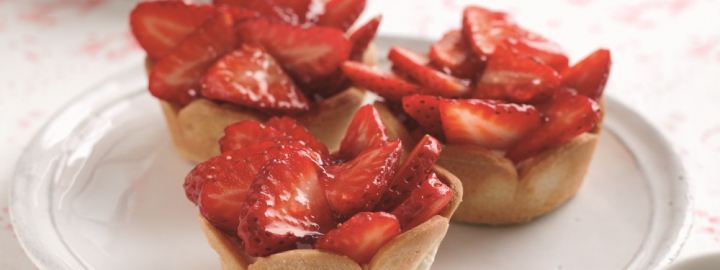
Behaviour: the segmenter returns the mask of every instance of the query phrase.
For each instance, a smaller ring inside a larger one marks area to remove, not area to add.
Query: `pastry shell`
[[[464,189],[463,203],[453,217],[453,221],[478,224],[499,225],[524,223],[549,212],[563,204],[576,194],[588,170],[599,136],[598,131],[587,132],[561,145],[530,158],[515,166],[512,161],[498,155],[484,148],[471,145],[446,145],[437,163],[461,179]]]

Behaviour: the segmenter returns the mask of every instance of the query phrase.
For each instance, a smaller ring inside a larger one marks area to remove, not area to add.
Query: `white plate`
[[[205,241],[196,223],[196,208],[185,199],[181,183],[192,166],[177,155],[171,145],[158,104],[146,91],[146,78],[142,65],[138,64],[136,68],[108,79],[76,99],[52,119],[27,148],[18,165],[11,196],[11,213],[15,230],[22,245],[34,262],[43,269],[220,269],[218,260]],[[608,97],[605,128],[585,185],[574,199],[556,211],[528,225],[496,228],[453,224],[438,253],[434,269],[633,269],[651,269],[669,263],[679,250],[689,228],[689,192],[680,164],[659,132],[626,106]],[[387,37],[378,39],[377,45],[383,57],[389,43],[420,50],[427,50],[427,41]]]

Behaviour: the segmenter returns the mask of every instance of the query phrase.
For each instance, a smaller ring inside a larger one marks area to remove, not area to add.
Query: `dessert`
[[[198,205],[201,225],[211,245],[221,258],[225,269],[427,269],[433,260],[437,247],[447,231],[449,219],[462,199],[462,188],[456,176],[435,165],[443,146],[432,136],[424,136],[403,159],[403,141],[389,138],[379,111],[372,105],[364,105],[353,117],[336,153],[331,154],[326,146],[295,120],[287,117],[273,117],[263,123],[253,120],[244,120],[228,126],[219,142],[222,153],[198,164],[186,177],[184,186],[187,198]]]
[[[365,7],[365,0],[340,1],[279,1],[257,0],[248,1],[218,0],[209,5],[190,4],[179,1],[159,1],[139,3],[130,14],[131,29],[138,42],[147,52],[146,66],[148,74],[150,93],[160,101],[174,145],[183,157],[196,163],[220,153],[215,145],[227,124],[247,119],[264,120],[272,116],[285,115],[296,117],[303,114],[324,114],[320,108],[333,107],[338,100],[359,102],[353,107],[360,108],[363,100],[348,99],[360,90],[349,88],[349,82],[340,70],[340,65],[347,60],[361,61],[368,64],[374,63],[371,42],[382,19],[378,16],[348,32]],[[344,110],[336,119],[348,121],[354,111]],[[346,127],[347,122],[327,123],[321,124]],[[337,132],[329,139],[337,141],[343,132]],[[331,137],[326,134],[315,134],[322,138]]]
[[[611,61],[609,50],[599,49],[570,67],[568,58],[556,44],[519,26],[506,14],[471,5],[464,9],[461,29],[450,30],[438,41],[431,46],[427,55],[396,47],[387,54],[393,69],[388,71],[353,61],[346,61],[342,67],[344,74],[357,86],[366,88],[384,97],[399,119],[409,119],[402,123],[415,138],[430,133],[445,142],[447,147],[437,162],[461,179],[465,190],[463,201],[452,220],[484,224],[510,224],[527,222],[560,206],[577,192],[587,171],[599,134],[602,115],[602,95],[609,73]]]

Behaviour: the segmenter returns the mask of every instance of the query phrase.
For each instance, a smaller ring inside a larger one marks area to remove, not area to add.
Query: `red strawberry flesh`
[[[387,189],[388,183],[393,176],[399,164],[398,160],[403,147],[399,140],[385,144],[372,145],[351,160],[341,164],[327,167],[329,176],[325,182],[325,190],[328,202],[336,215],[341,218],[345,218],[359,211],[368,211],[373,209]]]
[[[394,101],[400,100],[404,96],[420,93],[420,86],[408,81],[392,72],[380,70],[380,69],[357,62],[352,61],[348,61],[343,64],[342,68],[345,75],[356,85],[368,89],[389,100]]]
[[[294,151],[286,153],[285,157],[274,159],[261,170],[250,189],[240,217],[240,223],[237,232],[244,246],[244,251],[251,256],[265,256],[275,253],[295,248],[300,243],[308,243],[334,226],[334,223],[320,181],[321,168],[303,151]]]
[[[192,5],[184,3],[180,1],[160,1],[156,2],[145,2],[137,4],[130,14],[130,22],[131,30],[138,42],[146,51],[150,59],[158,59],[164,56],[180,43],[185,38],[193,32],[199,27],[208,19],[213,16],[213,7],[206,5]]]
[[[314,26],[306,28],[263,19],[242,22],[237,26],[238,38],[247,43],[255,43],[262,46],[297,80],[301,83],[306,83],[312,81],[312,79],[329,75],[337,70],[344,61],[348,59],[351,48],[350,42],[345,38],[344,33],[334,28]]]
[[[393,47],[388,54],[388,58],[392,61],[393,65],[426,88],[435,92],[435,94],[445,97],[456,97],[465,95],[468,90],[468,82],[436,70],[429,66],[429,59],[411,51],[397,47]]]
[[[340,149],[338,154],[340,158],[349,159],[355,157],[365,150],[375,146],[384,144],[388,139],[386,133],[386,129],[378,112],[373,105],[369,104],[360,108],[354,115],[340,144]]]
[[[378,206],[376,209],[383,211],[389,211],[393,209],[407,198],[414,188],[417,186],[431,174],[433,173],[433,166],[437,160],[442,150],[442,144],[436,139],[426,134],[418,143],[399,168],[390,183],[387,191],[383,196]]]
[[[503,48],[496,49],[490,58],[482,74],[478,79],[473,95],[473,97],[487,99],[505,99],[510,101],[523,103],[530,102],[534,102],[546,98],[560,83],[560,78],[558,73],[550,67],[528,57],[514,53],[511,49]]]
[[[264,110],[287,112],[296,112],[308,110],[309,106],[307,99],[290,78],[267,52],[261,48],[248,45],[243,45],[242,47],[225,55],[209,69],[202,82],[202,95],[211,99],[229,102],[247,107]]]
[[[328,232],[327,234],[318,240],[315,246],[317,249],[336,253],[347,256],[361,264],[369,262],[378,250],[388,242],[400,234],[401,230],[400,225],[396,217],[390,214],[382,212],[362,212],[356,214],[337,228]]]
[[[484,62],[480,62],[474,56],[471,50],[468,46],[463,37],[461,31],[457,30],[451,30],[444,35],[440,40],[432,45],[430,51],[429,56],[434,66],[449,74],[460,78],[471,79],[475,76]]]
[[[572,94],[566,92],[557,94],[543,110],[546,120],[538,129],[528,134],[510,149],[506,155],[515,162],[519,162],[525,159],[570,140],[579,135],[592,129],[598,122],[600,118],[600,107],[595,101],[585,96]]]
[[[410,193],[409,197],[391,212],[398,218],[403,230],[408,230],[414,228],[432,217],[441,213],[447,206],[453,197],[453,193],[452,189],[439,180],[436,174],[432,173],[428,178],[423,181]]]
[[[158,98],[177,104],[184,105],[199,97],[200,91],[200,80],[207,70],[216,59],[233,49],[235,45],[235,39],[233,33],[233,23],[231,15],[226,12],[217,12],[207,21],[155,64],[149,75],[149,88],[151,93]]]
[[[410,96],[402,97],[402,104],[404,112],[408,114],[412,118],[422,127],[428,132],[438,134],[442,132],[442,127],[439,110],[439,105],[442,98],[436,96],[422,95],[414,95]]]
[[[366,0],[328,0],[325,4],[325,12],[317,18],[317,25],[324,26],[334,27],[345,32],[356,21],[365,8],[366,4]]]
[[[375,36],[382,19],[381,14],[372,18],[367,22],[353,31],[349,36],[349,39],[352,45],[352,51],[351,49],[350,59],[356,61],[362,61],[363,55]]]
[[[532,105],[507,104],[496,104],[480,100],[445,100],[440,103],[440,112],[443,129],[448,143],[457,144],[472,144],[494,149],[506,149],[516,143],[528,133],[539,127],[541,123],[540,113]]]
[[[610,52],[606,49],[599,49],[594,52],[570,68],[565,70],[562,74],[562,85],[576,90],[580,94],[587,96],[594,99],[599,99],[602,95],[609,75],[611,64],[611,57]]]

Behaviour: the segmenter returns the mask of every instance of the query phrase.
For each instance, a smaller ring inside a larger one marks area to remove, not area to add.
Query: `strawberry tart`
[[[354,61],[346,61],[342,67],[344,73],[357,86],[371,90],[383,96],[400,119],[409,119],[402,123],[416,138],[426,133],[442,139],[447,145],[438,163],[459,177],[465,189],[463,203],[453,217],[456,221],[485,224],[511,224],[527,222],[560,206],[577,192],[588,169],[598,138],[602,115],[602,95],[609,73],[611,61],[609,50],[599,49],[570,67],[567,57],[556,44],[519,26],[507,14],[473,6],[464,9],[461,29],[448,31],[442,38],[431,46],[427,55],[396,47],[390,50],[388,57],[392,64],[392,71],[386,71]]]
[[[458,178],[435,164],[443,147],[433,136],[424,136],[403,159],[402,141],[388,139],[385,127],[374,105],[366,105],[357,111],[341,142],[340,150],[332,156],[324,145],[293,119],[286,117],[273,117],[263,123],[253,120],[244,120],[228,126],[219,142],[222,153],[199,164],[187,175],[184,186],[187,198],[199,207],[201,225],[209,242],[222,259],[223,269],[427,269],[433,261],[436,249],[447,231],[449,219],[461,200],[462,188]]]
[[[348,31],[365,7],[365,0],[339,1],[219,0],[209,4],[190,4],[179,1],[159,1],[139,3],[130,14],[131,29],[138,42],[147,52],[146,68],[148,73],[150,93],[160,101],[174,145],[184,158],[198,163],[220,153],[215,145],[226,125],[246,119],[263,120],[279,115],[298,117],[304,114],[303,123],[333,150],[337,150],[339,141],[354,112],[363,104],[365,91],[352,87],[339,68],[344,61],[351,60],[374,64],[371,44],[381,20],[379,16],[352,30]]]

